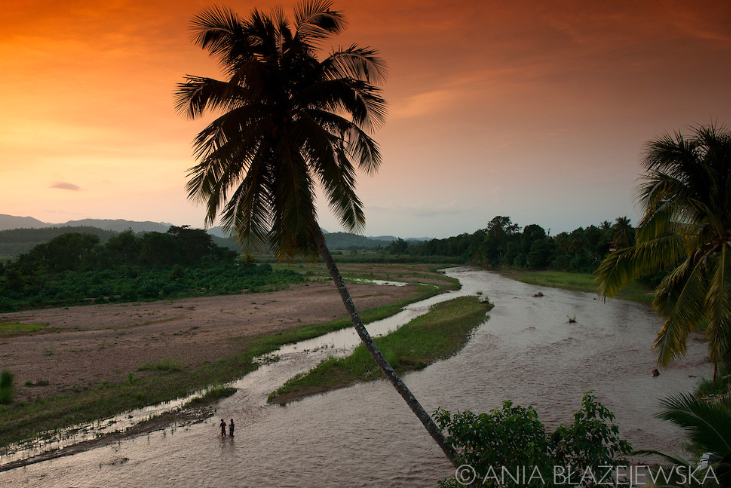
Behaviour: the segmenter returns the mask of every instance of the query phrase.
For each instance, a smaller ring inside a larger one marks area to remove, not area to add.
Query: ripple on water
[[[237,438],[218,440],[215,418],[205,423],[129,440],[110,446],[0,474],[0,482],[9,486],[37,485],[80,486],[138,486],[142,479],[146,485],[207,486],[430,486],[453,471],[424,429],[387,382],[377,381],[311,397],[285,407],[265,405],[266,396],[286,379],[317,364],[331,350],[346,349],[350,346],[323,348],[322,344],[335,344],[332,338],[324,337],[319,347],[313,342],[279,353],[283,360],[263,367],[236,383],[239,393],[219,403],[216,417],[237,418]],[[657,410],[657,399],[675,392],[691,390],[696,380],[688,375],[710,375],[704,344],[690,343],[688,359],[654,379],[650,374],[655,362],[650,347],[661,321],[643,305],[616,300],[605,304],[593,299],[593,295],[526,285],[483,271],[461,268],[446,272],[463,283],[462,291],[410,306],[404,318],[434,302],[460,295],[482,292],[495,304],[490,320],[476,331],[472,340],[458,355],[406,376],[405,381],[429,412],[439,407],[452,411],[469,409],[480,413],[499,406],[506,398],[522,405],[534,405],[542,421],[550,427],[571,421],[585,391],[593,388],[601,401],[614,412],[622,434],[633,442],[634,447],[679,452],[682,434],[671,426],[651,417]],[[539,299],[531,296],[539,290],[546,296]],[[568,324],[567,315],[577,318],[576,324]]]

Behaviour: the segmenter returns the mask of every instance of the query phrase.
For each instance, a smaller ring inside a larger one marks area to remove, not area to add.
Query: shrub
[[[10,370],[4,369],[0,374],[0,404],[8,404],[12,402],[14,391],[13,387],[14,375]]]
[[[575,414],[573,424],[559,426],[553,434],[548,436],[533,407],[514,406],[510,401],[504,402],[502,409],[494,409],[489,413],[475,414],[469,411],[459,412],[453,416],[447,411],[438,409],[433,416],[442,431],[446,431],[445,442],[457,452],[456,464],[463,467],[468,465],[468,471],[460,471],[455,477],[441,481],[440,487],[455,487],[470,481],[470,475],[477,485],[485,484],[493,486],[522,487],[554,486],[556,482],[576,485],[578,479],[585,473],[594,473],[598,476],[607,470],[601,467],[626,465],[617,457],[631,452],[631,446],[627,441],[619,439],[619,429],[611,423],[615,416],[596,400],[590,391],[584,395],[581,410]],[[570,471],[574,475],[569,481],[561,477]],[[565,470],[556,479],[555,470]]]

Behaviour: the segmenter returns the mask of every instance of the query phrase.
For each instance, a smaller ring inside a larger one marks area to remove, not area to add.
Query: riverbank
[[[427,314],[417,317],[390,334],[375,339],[375,343],[399,375],[409,371],[420,370],[441,359],[445,359],[455,354],[465,346],[475,328],[486,320],[486,314],[494,305],[475,296],[457,298],[431,306]],[[268,402],[283,404],[311,395],[349,386],[359,382],[364,382],[382,379],[383,375],[362,343],[348,356],[344,358],[331,357],[304,375],[298,376],[288,381],[268,398]]]
[[[598,287],[594,281],[594,275],[589,273],[575,273],[556,271],[528,271],[503,268],[497,271],[505,277],[528,284],[565,289],[566,290],[598,294]],[[654,289],[642,285],[636,282],[633,282],[614,297],[632,301],[647,303],[652,303],[654,296]]]
[[[276,350],[280,345],[318,336],[350,325],[335,286],[326,282],[312,282],[279,292],[196,298],[123,305],[101,305],[42,310],[0,315],[0,322],[19,325],[12,334],[2,337],[3,367],[15,372],[16,395],[13,404],[0,407],[0,446],[31,438],[43,432],[111,416],[121,412],[177,398],[212,384],[224,384],[257,368],[253,358]],[[395,314],[405,305],[439,293],[452,284],[444,286],[409,285],[400,287],[359,284],[348,285],[366,323]],[[438,283],[443,282],[437,273],[432,273]]]
[[[341,487],[357,480],[366,486],[423,486],[452,475],[455,471],[387,381],[362,383],[280,407],[265,404],[268,395],[296,373],[306,371],[326,357],[332,346],[315,349],[314,341],[281,351],[281,360],[262,367],[236,382],[238,393],[217,404],[217,415],[205,422],[176,430],[173,436],[168,429],[81,454],[0,473],[0,486],[77,486],[80,481],[101,486],[137,487],[142,479],[148,485],[291,486]],[[545,298],[536,298],[537,287],[475,269],[462,268],[446,272],[462,282],[462,294],[488,296],[496,306],[487,325],[477,328],[471,340],[457,355],[405,376],[404,381],[429,413],[438,407],[452,411],[486,412],[510,398],[516,405],[533,405],[548,428],[572,422],[575,407],[587,390],[593,389],[604,405],[614,412],[622,433],[635,447],[680,453],[685,436],[676,427],[652,417],[657,411],[657,399],[692,389],[697,377],[710,373],[705,344],[690,340],[686,357],[656,378],[650,374],[656,363],[650,347],[662,323],[649,308],[621,299],[603,303],[586,294],[555,289]],[[217,439],[219,418],[236,419],[237,437],[235,441]],[[567,323],[567,315],[576,316],[577,322]],[[240,466],[245,469],[221,469],[221,466]],[[408,308],[421,313],[422,304]],[[452,297],[432,297],[429,303]],[[331,339],[322,339],[318,344],[332,344]],[[354,336],[345,329],[338,334]]]

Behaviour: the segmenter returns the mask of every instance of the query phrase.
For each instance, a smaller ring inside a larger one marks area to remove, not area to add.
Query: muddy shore
[[[329,283],[312,283],[277,292],[192,298],[168,301],[82,306],[0,314],[0,323],[45,324],[38,331],[0,336],[0,364],[15,373],[16,400],[30,402],[36,399],[74,391],[85,386],[93,387],[105,381],[114,382],[123,381],[130,372],[139,377],[149,373],[137,369],[146,364],[154,364],[164,358],[169,358],[183,366],[195,367],[206,361],[214,361],[235,351],[237,338],[277,332],[305,325],[327,322],[345,316],[341,300],[335,287]],[[349,288],[357,307],[363,310],[405,299],[417,294],[415,286],[400,287],[351,284]],[[29,383],[43,386],[25,386]]]

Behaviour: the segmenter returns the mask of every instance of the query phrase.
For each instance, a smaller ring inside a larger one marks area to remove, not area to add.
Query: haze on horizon
[[[390,105],[387,125],[375,135],[384,156],[382,168],[373,178],[360,174],[358,192],[366,207],[367,235],[446,237],[483,228],[495,215],[506,215],[522,226],[536,222],[554,234],[626,215],[638,221],[633,198],[645,142],[666,132],[686,131],[691,124],[731,124],[731,3],[712,1],[587,2],[575,0],[502,2],[473,0],[452,4],[431,0],[398,2],[335,0],[333,8],[344,11],[350,26],[335,42],[375,47],[390,66],[384,94]],[[213,1],[185,0],[92,2],[88,0],[6,2],[0,24],[0,213],[57,222],[87,218],[162,221],[202,227],[204,211],[185,198],[186,170],[194,164],[190,142],[206,121],[191,122],[174,113],[173,92],[185,74],[221,77],[216,65],[189,40],[190,19]],[[291,18],[294,1],[224,2],[244,17],[254,8],[266,10],[280,4]],[[331,232],[340,228],[323,204],[319,207],[321,225]]]

